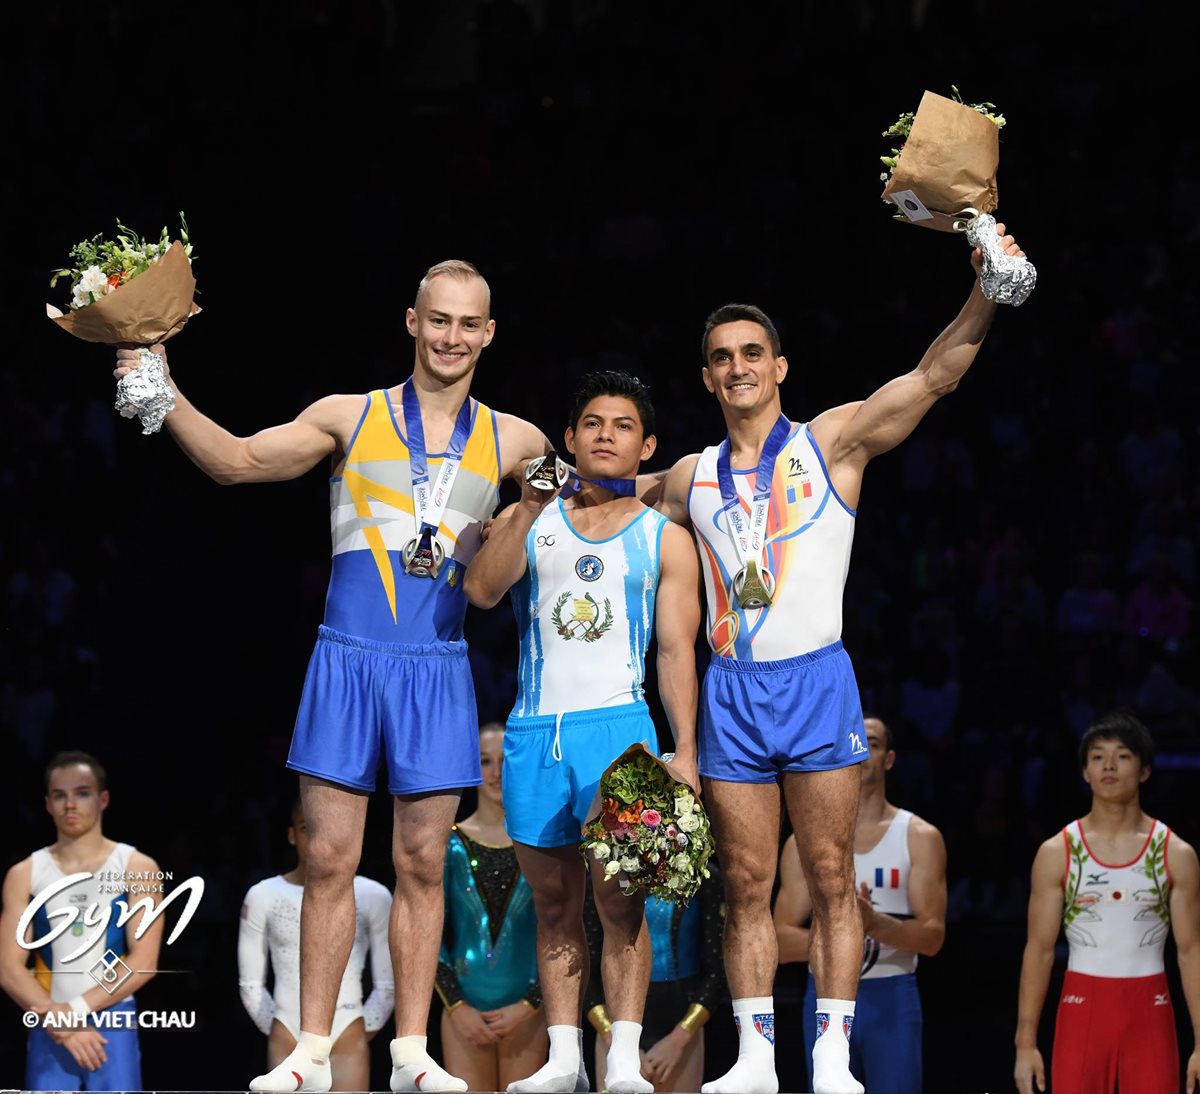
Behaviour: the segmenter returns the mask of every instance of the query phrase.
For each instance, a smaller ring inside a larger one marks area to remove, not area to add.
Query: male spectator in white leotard
[[[945,844],[937,827],[886,800],[886,774],[896,762],[891,732],[879,717],[864,716],[864,738],[870,754],[860,767],[862,777],[854,844],[854,866],[865,935],[857,1008],[859,1023],[850,1042],[850,1071],[873,1094],[913,1094],[922,1090],[922,1011],[915,977],[918,955],[934,956],[943,946],[947,897]],[[812,902],[800,865],[793,835],[785,842],[780,861],[781,886],[774,911],[780,962],[809,961]],[[811,1057],[816,1038],[815,983],[810,974],[805,1005],[805,1036],[811,1081]]]
[[[121,924],[122,902],[131,909],[144,900],[153,908],[162,896],[149,884],[141,894],[126,879],[152,877],[160,872],[154,860],[129,845],[104,837],[101,820],[109,802],[106,771],[95,758],[83,752],[58,752],[46,770],[46,808],[56,826],[56,841],[11,867],[5,877],[0,922],[0,986],[23,1010],[42,1016],[42,1023],[28,1031],[26,1089],[81,1090],[142,1089],[135,992],[155,976],[164,923],[158,918],[142,931],[145,909]],[[32,968],[27,967],[31,953],[20,944],[19,923],[30,904],[49,889],[59,890],[45,900],[23,933],[27,945],[52,937],[33,951]],[[46,1024],[51,1013],[57,1023],[73,1013],[83,1025]],[[103,1031],[92,1013],[111,1010]],[[101,912],[108,912],[107,926],[101,926]],[[64,886],[65,879],[78,875],[74,883]]]
[[[1021,969],[1014,1078],[1021,1094],[1045,1090],[1045,1068],[1037,1043],[1038,1024],[1048,987],[1060,928],[1066,932],[1069,954],[1057,1016],[1051,1067],[1052,1094],[1112,1094],[1115,1088],[1140,1094],[1177,1094],[1179,1087],[1179,1050],[1163,954],[1167,933],[1174,933],[1182,985],[1194,1031],[1185,1089],[1191,1094],[1200,1086],[1200,902],[1200,867],[1195,850],[1141,808],[1140,788],[1151,773],[1155,745],[1146,727],[1128,711],[1114,711],[1101,718],[1081,739],[1079,757],[1082,774],[1092,793],[1091,810],[1043,843],[1034,860],[1028,918],[1028,936]]]
[[[268,1038],[268,1069],[276,1067],[294,1049],[300,1027],[300,913],[307,867],[308,835],[301,801],[297,798],[292,810],[287,840],[296,848],[297,864],[290,872],[263,880],[247,891],[241,914],[238,945],[239,988],[242,1002],[254,1023]],[[369,1088],[368,1042],[393,1013],[394,985],[388,945],[388,925],[392,895],[382,884],[358,875],[353,881],[357,924],[352,950],[341,982],[330,1036],[333,1090],[364,1090]],[[373,990],[363,1002],[362,977],[369,956]],[[268,962],[274,977],[273,992],[266,988]]]

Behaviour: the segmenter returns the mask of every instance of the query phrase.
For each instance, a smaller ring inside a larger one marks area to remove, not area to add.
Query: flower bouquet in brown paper
[[[640,891],[672,902],[686,904],[709,875],[707,864],[714,848],[709,820],[701,805],[695,787],[677,780],[662,761],[639,743],[629,746],[604,772],[582,833],[581,853],[603,865],[605,881],[616,880],[627,896]]]
[[[882,136],[900,139],[900,148],[892,148],[892,155],[879,157],[887,170],[880,175],[885,184],[881,197],[899,209],[896,219],[942,231],[966,233],[969,242],[983,252],[982,289],[988,300],[1020,306],[1036,285],[1036,268],[1024,257],[1006,255],[1000,245],[992,212],[998,204],[997,172],[999,157],[998,132],[1007,122],[992,103],[965,104],[954,87],[954,100],[925,90],[916,113],[903,114]]]
[[[69,254],[75,265],[56,271],[50,283],[53,288],[61,278],[70,278],[72,294],[68,312],[47,303],[47,316],[73,336],[89,342],[141,347],[141,366],[118,383],[116,409],[125,417],[140,416],[144,434],[156,432],[174,405],[174,394],[164,375],[161,356],[145,348],[176,335],[200,308],[194,303],[195,280],[191,270],[192,248],[182,212],[180,239],[172,242],[165,227],[157,241],[147,241],[117,221],[119,232],[111,241],[99,235],[75,245]]]

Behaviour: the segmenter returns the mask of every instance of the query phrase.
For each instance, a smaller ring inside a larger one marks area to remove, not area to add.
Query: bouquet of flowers
[[[883,135],[901,139],[900,147],[880,159],[888,169],[880,175],[885,185],[881,197],[898,207],[897,219],[941,231],[965,233],[970,244],[982,251],[981,287],[986,299],[1019,307],[1036,285],[1036,269],[1024,255],[1007,255],[1000,245],[992,212],[998,204],[997,172],[999,157],[999,131],[1007,122],[991,102],[964,104],[956,87],[953,100],[926,90],[916,111],[903,114]]]
[[[714,848],[710,823],[692,787],[673,778],[663,762],[649,753],[640,743],[630,747],[610,765],[601,778],[593,816],[583,828],[582,853],[603,864],[605,880],[615,879],[628,896],[643,889],[647,894],[678,903],[687,903],[708,876],[707,862]]]
[[[146,240],[117,220],[118,232],[112,240],[99,235],[76,244],[68,254],[74,265],[57,270],[50,281],[53,288],[61,278],[70,278],[72,294],[68,313],[47,303],[47,314],[59,327],[81,340],[103,344],[147,347],[176,335],[199,309],[194,302],[195,280],[191,270],[193,251],[182,212],[180,238],[172,242],[165,227],[156,241]],[[140,354],[142,365],[119,382],[116,407],[125,418],[137,414],[143,422],[143,433],[157,432],[166,413],[174,408],[174,394],[163,373],[161,356],[143,348]]]

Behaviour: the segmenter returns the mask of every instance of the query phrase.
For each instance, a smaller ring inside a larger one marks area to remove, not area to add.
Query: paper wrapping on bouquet
[[[597,791],[589,808],[584,827],[600,819],[603,809],[603,785],[606,778],[617,768],[640,754],[645,756],[662,769],[669,779],[688,789],[697,800],[697,807],[700,800],[698,788],[685,780],[678,779],[663,760],[656,756],[639,741],[625,749],[605,770],[599,780]]]
[[[175,240],[164,256],[139,275],[85,307],[64,313],[53,305],[46,304],[47,315],[59,326],[70,334],[84,341],[114,345],[124,344],[146,346],[165,341],[180,331],[191,317],[201,310],[194,302],[196,281],[182,243]]]
[[[961,212],[968,209],[977,214],[989,213],[998,206],[997,172],[999,156],[998,128],[989,118],[967,106],[930,91],[924,91],[909,134],[881,196],[902,210],[896,218],[944,232],[963,231]]]

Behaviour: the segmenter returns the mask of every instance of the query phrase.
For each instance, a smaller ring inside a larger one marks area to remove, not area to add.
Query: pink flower
[[[657,810],[651,809],[644,809],[641,815],[642,822],[649,827],[657,827],[661,821],[661,815]]]
[[[678,831],[674,824],[669,824],[666,829],[666,833],[669,838],[674,839],[676,836]]]

